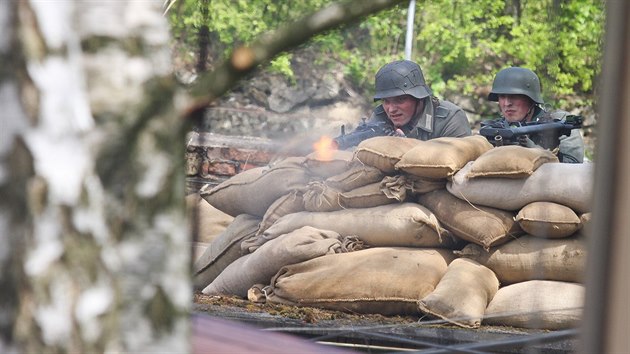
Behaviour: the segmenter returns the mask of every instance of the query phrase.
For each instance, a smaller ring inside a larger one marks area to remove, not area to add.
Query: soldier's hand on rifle
[[[406,136],[403,131],[399,128],[395,129],[393,136],[402,137],[406,137]]]
[[[522,135],[517,137],[520,146],[531,148],[538,147],[527,135]]]

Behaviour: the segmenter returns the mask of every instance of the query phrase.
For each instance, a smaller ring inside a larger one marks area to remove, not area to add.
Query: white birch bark
[[[176,89],[170,66],[168,24],[162,16],[161,1],[113,1],[109,0],[59,1],[30,0],[26,1],[0,1],[0,102],[0,290],[0,352],[189,352],[188,315],[191,302],[191,287],[189,279],[190,251],[184,216],[183,146],[184,140],[174,105]]]

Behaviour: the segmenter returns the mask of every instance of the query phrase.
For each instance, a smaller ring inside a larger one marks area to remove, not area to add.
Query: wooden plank
[[[347,354],[352,352],[314,343],[296,336],[281,333],[264,331],[254,326],[225,320],[202,314],[193,314],[192,319],[192,350],[193,354],[212,353],[258,353],[291,354],[299,353],[304,354],[317,354],[332,353]]]
[[[255,311],[231,305],[194,304],[194,313],[204,314],[214,318],[264,329],[264,335],[285,334],[298,335],[302,338],[311,338],[328,342],[330,346],[325,346],[325,353],[337,348],[352,348],[360,352],[381,353],[390,353],[407,351],[464,352],[479,352],[483,347],[494,353],[521,353],[528,349],[547,353],[560,354],[573,353],[577,348],[577,334],[564,331],[552,331],[486,326],[476,329],[462,328],[446,324],[441,325],[420,322],[422,321],[391,318],[381,316],[361,315],[356,316],[341,314],[333,319],[319,319],[315,321],[308,321],[304,318],[291,318],[276,314],[272,315],[263,310]],[[460,351],[456,348],[467,348]]]

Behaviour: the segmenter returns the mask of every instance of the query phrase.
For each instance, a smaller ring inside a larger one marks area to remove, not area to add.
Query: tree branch
[[[314,36],[343,25],[349,24],[407,0],[355,0],[342,3],[336,3],[280,28],[275,31],[264,34],[248,46],[242,46],[235,49],[227,60],[223,61],[213,70],[202,75],[191,88],[190,93],[193,103],[185,116],[190,116],[193,112],[203,109],[215,99],[223,95],[242,78],[258,66],[269,61],[282,52],[304,43]]]

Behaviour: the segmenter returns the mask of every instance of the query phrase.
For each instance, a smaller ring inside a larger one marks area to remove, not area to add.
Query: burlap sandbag
[[[260,224],[257,234],[261,234],[281,217],[285,215],[306,210],[304,209],[303,193],[301,189],[297,189],[279,198],[273,203],[269,207],[265,213]]]
[[[475,260],[493,270],[502,284],[509,284],[531,280],[550,280],[574,282],[579,282],[583,281],[587,252],[585,240],[581,237],[574,237],[559,239],[545,239],[526,235],[500,246],[492,248],[488,252],[476,244],[468,244],[460,251],[454,251],[458,255]]]
[[[386,176],[378,183],[380,191],[388,198],[401,202],[405,201],[412,194],[410,191],[412,187],[411,183],[407,180],[406,176],[402,175],[397,175],[393,176]]]
[[[304,166],[304,157],[290,157],[268,166],[255,168],[242,172],[225,181],[211,189],[205,185],[200,191],[201,196],[213,206],[229,215],[236,216],[242,214],[248,214],[262,217],[270,205],[280,197],[307,184],[310,178],[308,171]]]
[[[201,292],[207,295],[235,295],[245,298],[249,288],[258,283],[268,284],[273,276],[284,266],[302,262],[317,257],[342,251],[341,236],[335,232],[316,229],[306,226],[287,234],[283,235],[264,244],[254,252],[241,257],[230,264],[206,287]]]
[[[387,136],[379,136],[362,141],[357,147],[355,154],[355,159],[367,165],[377,168],[386,174],[394,174],[396,171],[395,166],[406,152],[423,142],[421,140],[401,137]]]
[[[367,208],[401,202],[404,200],[397,200],[395,196],[391,198],[381,189],[381,181],[360,187],[350,191],[342,193],[338,195],[340,205],[344,208]]]
[[[491,149],[480,156],[473,162],[467,176],[468,178],[483,177],[525,178],[530,175],[544,163],[559,163],[557,156],[548,150],[537,148],[531,148],[515,145],[502,146]]]
[[[440,178],[436,179],[416,176],[412,175],[402,172],[399,176],[404,176],[407,184],[407,188],[411,193],[416,195],[430,192],[435,190],[442,189],[446,188],[447,179]]]
[[[348,209],[330,212],[302,212],[286,215],[279,219],[259,237],[244,240],[243,247],[247,246],[249,252],[269,240],[305,226],[334,231],[343,236],[356,236],[368,246],[436,247],[453,248],[460,246],[458,239],[452,237],[449,232],[442,228],[434,214],[424,207],[415,203],[399,203],[369,208]]]
[[[352,161],[353,161],[354,153],[350,151],[340,150],[331,150],[323,153],[314,152],[306,156],[304,163],[310,174],[324,180],[329,177],[334,176],[347,171]]]
[[[499,281],[492,270],[470,259],[461,258],[453,260],[449,265],[446,272],[432,293],[422,299],[418,304],[420,311],[463,327],[470,328],[479,328],[486,309],[499,288]]]
[[[475,135],[460,138],[448,137],[444,137],[423,141],[419,144],[405,153],[400,160],[395,166],[396,169],[421,177],[432,178],[446,178],[451,176],[462,168],[468,162],[474,160],[493,147],[484,136]]]
[[[377,168],[363,164],[357,161],[356,160],[348,170],[337,175],[327,178],[325,182],[329,186],[343,192],[358,188],[369,184],[377,182],[382,180],[384,176],[383,172]]]
[[[440,189],[418,196],[418,203],[426,207],[436,215],[442,226],[461,239],[477,244],[485,248],[502,244],[520,236],[523,232],[514,218],[514,213],[494,208],[480,206],[476,207],[454,196],[444,189]]]
[[[536,329],[557,330],[578,327],[581,321],[584,302],[584,286],[576,283],[539,280],[533,280],[510,285],[500,288],[488,306],[484,316],[483,324]]]
[[[571,236],[581,228],[581,222],[580,218],[572,209],[560,204],[549,202],[535,202],[527,205],[520,210],[516,216],[516,220],[524,231],[533,236],[548,238],[561,238]]]
[[[538,201],[544,201],[553,202],[567,206],[579,213],[587,212],[591,209],[592,189],[594,167],[593,163],[574,164],[564,163],[547,163],[542,165],[527,178],[517,179],[482,177],[471,179],[466,178],[473,163],[469,162],[466,166],[453,176],[452,181],[447,182],[447,189],[454,195],[475,205],[484,205],[500,209],[516,211],[530,203]]]
[[[261,219],[257,217],[245,214],[241,214],[235,218],[225,231],[214,240],[200,257],[193,263],[193,282],[195,289],[203,289],[209,284],[231,263],[242,256],[240,243],[245,238],[254,236],[258,229],[258,225]]]
[[[343,209],[339,199],[341,191],[335,188],[328,186],[325,182],[319,181],[313,181],[308,183],[304,191],[303,198],[305,211],[318,212],[334,211]]]
[[[389,198],[395,199],[398,201],[404,201],[409,199],[416,195],[429,192],[435,190],[445,188],[446,180],[444,179],[430,179],[411,175],[404,173],[392,176],[385,176],[380,183],[380,190]]]
[[[380,247],[352,252],[327,255],[296,264],[284,267],[276,274],[267,288],[267,302],[314,307],[357,313],[373,313],[387,315],[412,315],[418,313],[417,301],[432,292],[446,270],[453,256],[450,251],[427,248],[397,248]]]
[[[588,213],[583,213],[579,216],[580,218],[580,222],[582,226],[581,228],[584,229],[586,229],[589,225],[591,222],[592,217],[592,213],[590,212],[586,212]]]
[[[193,263],[197,261],[206,251],[210,245],[210,243],[202,242],[191,242],[192,252],[192,259]]]
[[[197,242],[211,242],[223,232],[234,219],[234,217],[219,210],[208,203],[205,199],[201,198],[199,194],[197,193],[186,196],[187,214],[191,234],[195,235]]]

